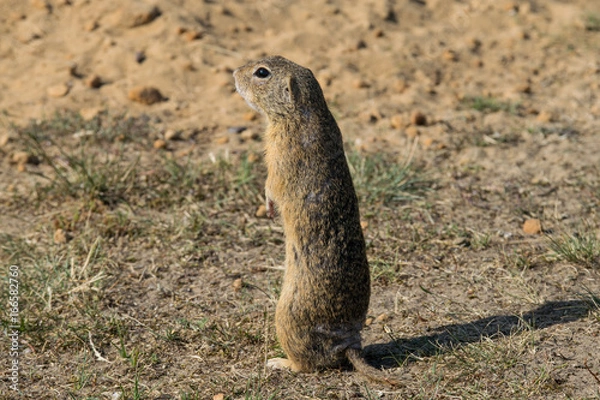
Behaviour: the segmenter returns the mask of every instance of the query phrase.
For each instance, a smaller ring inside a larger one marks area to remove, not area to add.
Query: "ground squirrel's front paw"
[[[269,198],[267,198],[266,205],[267,217],[271,219],[272,219],[276,216],[274,202]]]
[[[267,360],[266,366],[270,368],[275,369],[285,369],[295,371],[296,369],[294,363],[290,360],[286,358],[274,358]]]

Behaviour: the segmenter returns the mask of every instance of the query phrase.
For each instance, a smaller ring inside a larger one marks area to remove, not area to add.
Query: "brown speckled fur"
[[[274,359],[272,366],[289,368],[295,371],[310,371],[338,365],[349,357],[357,369],[373,369],[360,357],[361,341],[360,332],[365,320],[370,298],[370,276],[361,226],[357,199],[344,152],[341,134],[337,124],[327,106],[321,88],[310,70],[281,57],[275,56],[245,64],[234,72],[237,90],[251,106],[266,116],[268,124],[265,135],[265,160],[268,170],[266,185],[267,208],[270,212],[274,203],[282,218],[286,242],[286,267],[281,294],[276,310],[276,333],[288,359]],[[261,76],[259,68],[264,68],[268,73],[267,77]]]

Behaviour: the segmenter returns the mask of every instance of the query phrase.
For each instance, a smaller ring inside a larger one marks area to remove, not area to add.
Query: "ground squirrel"
[[[370,297],[370,277],[357,199],[343,147],[341,132],[325,101],[321,88],[310,70],[279,56],[275,56],[248,63],[234,71],[236,89],[250,106],[266,116],[268,124],[265,135],[265,160],[268,172],[265,188],[267,212],[272,217],[276,206],[282,218],[286,245],[286,257],[284,278],[275,318],[277,336],[288,358],[276,358],[268,360],[268,365],[274,368],[288,368],[294,371],[310,371],[337,366],[349,359],[356,369],[372,378],[389,382],[380,371],[367,364],[362,356],[360,332],[365,321]]]

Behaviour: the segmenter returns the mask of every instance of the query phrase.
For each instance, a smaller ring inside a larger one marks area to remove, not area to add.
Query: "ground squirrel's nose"
[[[234,78],[234,83],[237,91],[239,92],[238,82],[237,75],[239,68],[238,68],[234,70],[232,74]]]
[[[235,88],[238,94],[240,94],[245,100],[245,96],[243,91],[241,87],[240,86],[240,82],[237,76],[240,70],[240,68],[238,68],[233,71],[234,83]]]

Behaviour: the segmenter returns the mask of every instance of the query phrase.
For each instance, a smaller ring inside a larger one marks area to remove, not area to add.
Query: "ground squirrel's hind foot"
[[[296,372],[297,372],[301,370],[292,360],[285,358],[274,358],[267,360],[266,366],[270,368],[275,369],[290,370]]]
[[[375,368],[367,363],[362,353],[362,350],[353,348],[348,348],[346,351],[346,355],[348,359],[352,364],[357,371],[373,381],[386,384],[393,386],[398,386],[401,384],[392,378],[386,376],[382,371]]]

